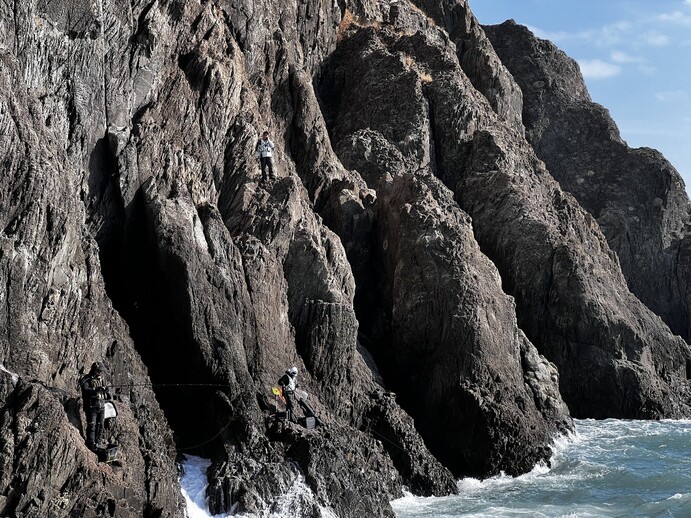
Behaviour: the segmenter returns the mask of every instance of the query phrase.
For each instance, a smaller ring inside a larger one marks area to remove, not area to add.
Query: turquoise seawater
[[[660,517],[691,518],[691,421],[668,421],[576,420],[576,434],[555,444],[550,467],[538,465],[531,473],[515,478],[500,476],[485,480],[464,479],[459,482],[460,495],[440,498],[420,498],[409,495],[392,503],[398,518],[515,517],[527,518],[550,517],[588,518],[593,517]]]

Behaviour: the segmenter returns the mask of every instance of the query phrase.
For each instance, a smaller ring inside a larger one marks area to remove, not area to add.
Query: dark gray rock
[[[478,240],[507,280],[505,284],[517,300],[519,324],[543,354],[559,367],[561,392],[574,416],[654,418],[686,415],[690,408],[685,366],[689,355],[688,344],[670,332],[666,325],[629,292],[615,256],[610,250],[595,221],[581,209],[570,195],[563,193],[528,149],[516,154],[514,136],[487,131],[476,135],[472,156],[465,165],[470,173],[457,184],[456,191],[461,203],[473,216]],[[516,176],[506,173],[512,170],[520,171]]]
[[[447,31],[451,40],[455,45],[459,63],[467,76],[478,91],[484,95],[499,118],[511,125],[518,131],[523,131],[522,116],[523,99],[521,89],[500,59],[479,23],[469,8],[467,0],[416,0],[415,3],[421,7],[443,28]]]
[[[393,516],[389,503],[406,485],[419,494],[440,495],[457,492],[453,474],[519,473],[546,456],[550,439],[570,424],[555,386],[557,374],[532,343],[558,365],[562,389],[577,415],[688,416],[683,368],[690,354],[626,289],[615,258],[592,220],[550,179],[522,137],[520,94],[464,2],[403,3],[395,21],[385,2],[184,2],[66,1],[0,4],[0,359],[18,378],[0,372],[0,514],[35,516],[183,516],[174,458],[176,449],[212,458],[208,495],[212,511],[264,513],[300,490],[294,515]],[[123,466],[103,466],[83,446],[76,379],[93,360],[105,361],[121,398],[119,422],[110,435],[122,444]],[[289,365],[295,365],[323,426],[311,432],[290,424],[282,431],[266,424],[271,386]],[[276,143],[277,181],[262,183],[254,153],[257,136],[266,128]],[[431,350],[425,373],[414,371],[413,357]],[[453,430],[468,440],[456,447],[448,438]],[[428,269],[415,268],[410,254],[419,254]],[[414,305],[419,294],[437,310]],[[402,283],[395,273],[398,263],[408,273]],[[455,200],[430,172],[455,192]]]
[[[686,294],[689,275],[689,264],[680,253],[691,219],[691,207],[681,178],[672,165],[657,151],[645,148],[631,149],[621,139],[618,129],[605,108],[591,101],[577,64],[549,42],[535,37],[523,26],[509,22],[484,28],[499,54],[524,91],[525,103],[523,115],[529,141],[563,189],[573,194],[582,206],[596,218],[612,249],[616,252],[631,291],[668,324],[673,332],[689,338],[689,308]]]
[[[3,171],[0,182],[1,231],[0,268],[1,287],[0,338],[3,366],[19,375],[17,384],[3,372],[0,402],[2,458],[0,472],[2,503],[0,514],[11,516],[92,516],[117,513],[121,516],[182,516],[182,499],[178,490],[172,436],[150,386],[146,370],[134,348],[126,326],[107,298],[100,272],[97,247],[82,225],[86,215],[79,199],[79,177],[63,150],[45,126],[40,105],[29,95],[17,61],[4,51],[0,53],[0,118]],[[119,417],[109,437],[120,443],[123,468],[102,465],[85,446],[77,381],[94,360],[103,361],[109,369],[109,382],[119,385]]]
[[[434,453],[456,473],[481,476],[502,471],[516,475],[529,470],[538,462],[547,460],[551,454],[548,445],[555,436],[571,428],[569,413],[559,395],[557,369],[540,357],[516,325],[514,302],[501,291],[500,275],[475,242],[469,217],[458,208],[450,191],[431,175],[405,175],[380,184],[377,203],[381,252],[386,263],[391,301],[391,343],[384,355],[387,370],[404,406],[418,422],[418,427]]]
[[[399,162],[381,158],[379,174],[401,174],[428,167],[452,189],[460,206],[473,218],[474,237],[502,275],[504,289],[516,297],[518,324],[539,350],[559,368],[562,394],[576,416],[603,417],[607,416],[652,417],[686,415],[689,403],[685,368],[690,349],[629,292],[617,260],[595,222],[570,196],[563,193],[516,128],[502,124],[462,71],[454,50],[435,27],[412,34],[369,28],[354,29],[332,59],[324,85],[337,93],[327,107],[335,149],[342,149],[339,138],[354,143],[353,137],[366,128],[384,135],[391,146],[407,153],[406,168],[394,169]],[[429,113],[422,123],[399,121],[394,134],[386,117],[376,118],[352,107],[373,105],[383,98],[394,98],[400,90],[406,93],[408,113]],[[385,332],[389,316],[369,318],[367,326],[377,335]],[[352,168],[376,160],[348,151]],[[378,64],[373,71],[362,64],[371,59]],[[435,157],[428,164],[424,156]]]
[[[533,350],[531,374],[521,372],[521,348],[527,357],[532,346],[517,328],[514,307],[501,291],[498,275],[477,247],[467,215],[462,215],[450,193],[437,182],[433,188],[421,187],[435,179],[413,180],[416,171],[437,170],[435,148],[445,137],[430,124],[429,92],[436,87],[438,74],[462,73],[452,49],[434,26],[410,36],[383,29],[353,27],[331,60],[323,78],[325,112],[330,115],[332,140],[349,167],[365,170],[369,186],[390,174],[396,175],[393,188],[379,182],[372,227],[378,234],[370,250],[371,262],[363,269],[354,264],[355,274],[363,293],[358,312],[385,381],[397,391],[402,406],[416,419],[417,426],[434,453],[455,472],[484,476],[504,470],[516,474],[550,455],[548,446],[554,436],[569,427],[568,413],[558,393],[556,371],[535,360],[537,353]],[[406,98],[406,116],[392,124],[385,114],[385,98]],[[473,316],[478,307],[503,306],[495,317],[497,329],[480,325]],[[538,398],[525,388],[527,379],[536,380],[538,370],[541,383],[534,383]],[[425,243],[445,239],[427,259]],[[511,441],[493,436],[496,429],[510,430]],[[477,296],[462,296],[475,283],[481,278]],[[413,49],[421,49],[434,57],[423,61],[416,57]],[[413,205],[426,214],[416,219],[406,215],[414,211]],[[505,400],[494,393],[513,393],[518,399]],[[353,107],[364,105],[375,107],[364,112]],[[490,366],[501,364],[501,374]],[[472,357],[482,357],[474,367]]]

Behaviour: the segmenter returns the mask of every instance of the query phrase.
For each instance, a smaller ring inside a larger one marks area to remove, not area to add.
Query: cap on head
[[[91,367],[91,370],[95,372],[97,371],[101,372],[105,372],[105,368],[102,362],[94,362]]]
[[[298,371],[298,369],[294,366],[289,369],[288,369],[287,373],[291,376],[294,377],[297,375]]]

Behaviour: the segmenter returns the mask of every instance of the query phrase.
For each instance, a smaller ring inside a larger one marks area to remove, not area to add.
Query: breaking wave
[[[303,516],[310,516],[315,506],[320,510],[322,518],[337,518],[333,511],[328,508],[316,504],[314,494],[306,483],[304,477],[301,473],[287,492],[271,504],[270,508],[258,515],[254,514],[228,513],[213,515],[209,514],[206,492],[208,482],[206,472],[212,461],[200,457],[185,455],[185,459],[182,463],[183,469],[183,474],[180,479],[181,488],[186,504],[189,518],[225,518],[231,516],[239,518],[293,518]]]
[[[539,465],[529,473],[515,478],[502,475],[483,480],[467,478],[458,481],[459,495],[439,498],[419,498],[409,494],[391,503],[398,518],[517,517],[567,517],[574,518],[638,516],[653,517],[691,517],[691,457],[687,454],[691,441],[691,421],[669,421],[577,420],[576,433],[555,443],[550,465]]]

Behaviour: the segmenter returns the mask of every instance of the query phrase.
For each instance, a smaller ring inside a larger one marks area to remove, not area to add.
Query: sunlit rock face
[[[630,290],[668,325],[672,331],[689,340],[688,284],[689,274],[687,233],[691,220],[691,208],[682,179],[672,165],[656,150],[645,148],[631,149],[621,138],[617,127],[604,106],[592,103],[577,64],[549,42],[535,37],[524,27],[507,22],[501,25],[485,27],[485,31],[503,62],[509,69],[524,93],[524,120],[528,139],[562,188],[574,195],[582,206],[595,217],[611,248],[616,252]]]
[[[175,460],[179,451],[211,458],[207,496],[211,512],[263,512],[304,481],[314,497],[305,513],[333,513],[340,517],[394,516],[389,504],[406,486],[416,494],[441,495],[457,492],[456,477],[524,473],[549,456],[550,441],[571,428],[570,416],[652,418],[689,416],[688,346],[636,297],[658,311],[620,270],[625,263],[600,217],[555,182],[527,114],[534,101],[462,1],[401,2],[396,15],[387,2],[307,2],[25,2],[0,6],[0,378],[0,514],[12,516],[185,516]],[[77,380],[95,360],[106,364],[120,414],[108,436],[120,444],[121,465],[104,465],[84,446],[84,420]],[[298,367],[298,379],[321,423],[314,431],[293,423],[276,430],[267,420],[277,378],[290,366]],[[265,130],[275,143],[276,180],[262,183],[254,145]],[[684,297],[685,278],[680,265],[676,296]]]

